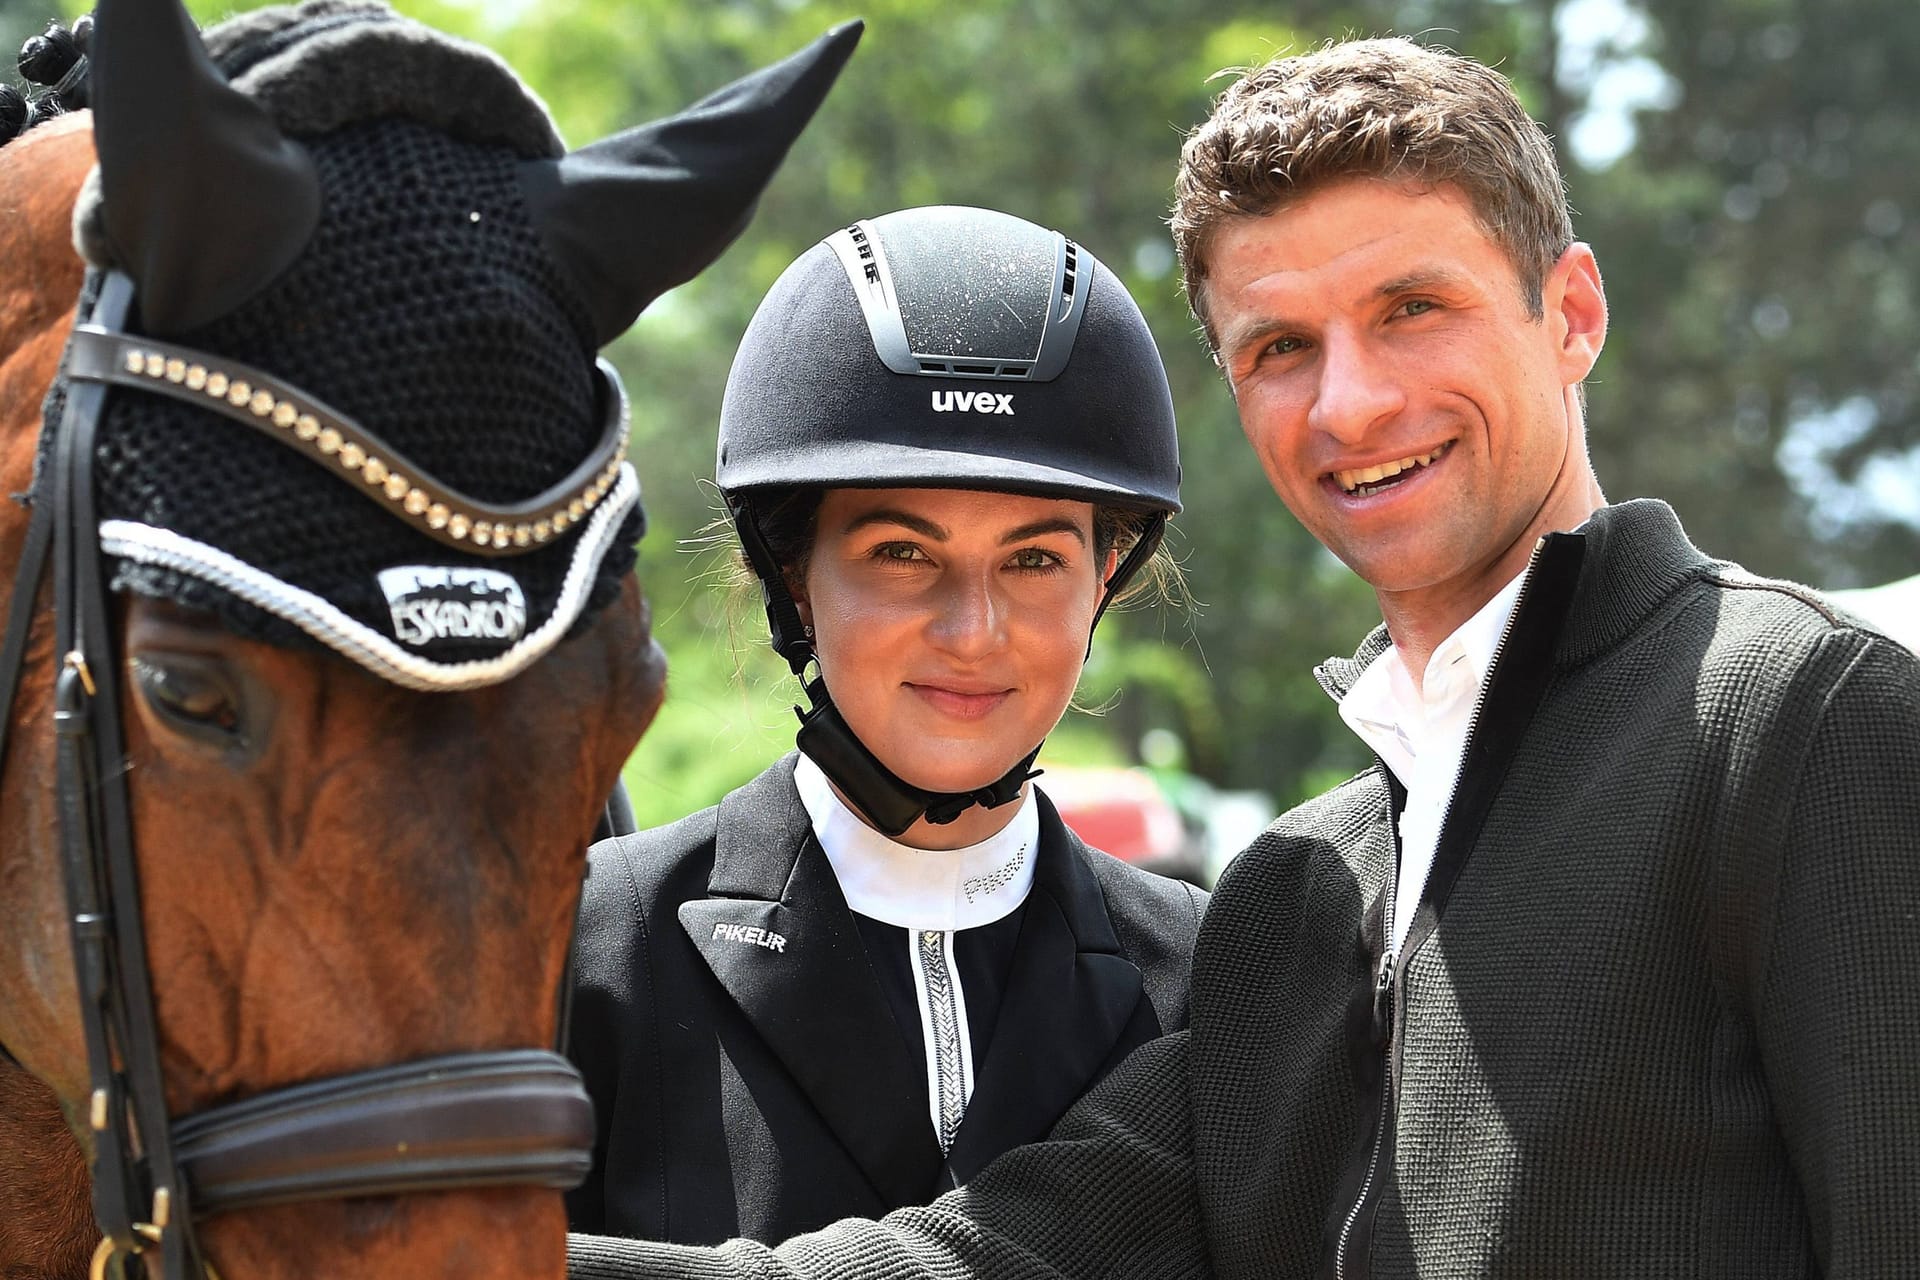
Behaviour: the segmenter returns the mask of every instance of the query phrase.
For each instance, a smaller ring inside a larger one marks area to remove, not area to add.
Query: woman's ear
[[[1120,561],[1120,553],[1118,547],[1109,547],[1104,556],[1100,576],[1103,592],[1106,590],[1106,586],[1112,579],[1118,568]]]
[[[807,594],[804,576],[790,568],[784,571],[783,576],[788,594],[794,602],[803,625],[811,627],[813,623],[810,601]]]

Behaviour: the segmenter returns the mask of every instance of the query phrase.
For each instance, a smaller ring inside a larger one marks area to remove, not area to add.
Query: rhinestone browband
[[[440,483],[378,437],[318,401],[246,365],[151,339],[83,325],[73,329],[67,374],[71,378],[147,390],[216,411],[309,456],[377,504],[441,543],[483,556],[508,556],[533,551],[584,519],[613,486],[626,455],[630,427],[626,394],[614,369],[604,358],[596,361],[606,427],[592,454],[563,481],[529,501],[505,506],[483,502]]]

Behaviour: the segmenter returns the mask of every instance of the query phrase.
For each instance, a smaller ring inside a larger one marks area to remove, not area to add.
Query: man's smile
[[[1370,496],[1401,482],[1408,474],[1430,465],[1445,455],[1453,444],[1449,441],[1429,452],[1391,460],[1360,468],[1335,470],[1329,474],[1331,478],[1346,494],[1362,497]]]

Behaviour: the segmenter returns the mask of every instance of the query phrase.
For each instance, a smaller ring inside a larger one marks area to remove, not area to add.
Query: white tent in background
[[[1871,588],[1834,591],[1825,594],[1844,609],[1888,634],[1916,652],[1920,652],[1920,574],[1906,579]]]

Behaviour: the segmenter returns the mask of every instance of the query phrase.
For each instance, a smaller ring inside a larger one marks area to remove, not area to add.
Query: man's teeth
[[[1412,456],[1360,469],[1335,471],[1334,478],[1344,491],[1352,493],[1363,486],[1374,484],[1414,468],[1428,465],[1444,453],[1446,445],[1429,453]]]

